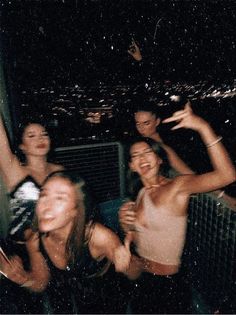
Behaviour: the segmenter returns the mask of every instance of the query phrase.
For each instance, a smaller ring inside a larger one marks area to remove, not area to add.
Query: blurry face
[[[72,183],[68,180],[64,178],[55,177],[48,180],[42,188],[39,199],[37,203],[36,210],[38,221],[39,230],[42,232],[47,232],[54,231],[60,229],[64,229],[73,225],[73,221],[77,214],[77,196],[76,189]]]
[[[143,136],[146,137],[150,137],[156,133],[156,128],[159,124],[160,123],[160,119],[158,118],[153,114],[151,112],[139,111],[140,112],[136,112],[134,117],[135,119],[137,131]]]
[[[20,149],[27,155],[32,155],[41,156],[47,155],[50,149],[50,139],[47,132],[44,127],[39,124],[29,124],[25,129],[22,138],[22,144],[20,145]]]
[[[160,165],[162,161],[153,150],[146,142],[138,142],[131,146],[130,151],[130,155],[131,159],[130,166],[131,170],[135,171],[136,172],[142,177],[147,179],[153,176],[157,175],[158,170]]]

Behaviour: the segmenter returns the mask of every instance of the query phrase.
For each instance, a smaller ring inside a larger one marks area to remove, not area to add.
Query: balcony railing
[[[83,177],[89,185],[93,192],[98,202],[101,202],[118,198],[123,197],[125,193],[125,183],[124,172],[125,168],[123,154],[123,146],[118,142],[111,142],[109,143],[102,143],[60,148],[56,149],[56,161],[59,163],[64,165],[66,169],[75,171]]]
[[[193,300],[194,313],[209,313],[216,309],[224,301],[226,296],[233,296],[236,292],[236,212],[229,208],[223,201],[219,201],[213,194],[199,194],[191,197],[190,201],[186,245],[183,257],[183,265],[187,271],[187,278],[191,283],[195,296]],[[56,161],[62,164],[68,169],[77,172],[88,182],[98,199],[100,207],[101,216],[105,224],[116,230],[119,228],[117,213],[120,205],[125,194],[125,167],[123,149],[121,144],[117,142],[105,143],[62,148],[56,149]]]

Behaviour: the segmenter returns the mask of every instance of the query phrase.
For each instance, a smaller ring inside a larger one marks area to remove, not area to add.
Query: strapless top
[[[40,189],[40,185],[30,176],[28,176],[20,182],[17,185],[14,189],[9,195],[9,207],[10,211],[11,219],[8,231],[8,233],[13,239],[18,240],[24,240],[24,231],[29,228],[32,222],[34,215],[35,206],[37,201],[39,197]]]

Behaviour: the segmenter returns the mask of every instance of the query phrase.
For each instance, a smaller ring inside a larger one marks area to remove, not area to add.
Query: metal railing
[[[201,295],[201,296],[210,309],[209,311],[216,309],[224,300],[228,296],[233,296],[232,292],[236,292],[236,212],[229,208],[223,200],[219,201],[213,194],[199,194],[191,198],[189,209],[189,220],[186,241],[187,239],[185,257],[192,285]]]
[[[191,197],[190,201],[186,245],[183,258],[183,265],[187,267],[189,281],[191,281],[194,291],[198,293],[198,300],[202,300],[207,307],[203,310],[210,312],[218,307],[227,295],[232,296],[232,292],[236,292],[236,213],[220,199],[220,201],[212,194],[199,194]],[[56,149],[56,161],[62,164],[68,169],[77,172],[87,181],[97,197],[97,201],[101,204],[100,210],[103,214],[104,221],[107,221],[107,225],[116,228],[118,227],[117,211],[120,204],[125,196],[125,167],[123,150],[122,145],[118,142],[112,142],[61,148]],[[200,309],[195,309],[195,311],[201,313]]]

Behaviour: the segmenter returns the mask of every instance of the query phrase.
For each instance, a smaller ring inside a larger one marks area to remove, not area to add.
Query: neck
[[[54,242],[61,245],[65,245],[68,239],[69,235],[69,232],[71,231],[65,231],[64,227],[63,229],[52,231],[51,230],[48,234],[48,237]]]
[[[47,170],[48,166],[48,164],[46,156],[41,156],[37,157],[27,156],[27,166],[30,168],[40,170],[38,169],[43,170]]]
[[[164,177],[160,176],[162,175],[156,175],[158,176],[154,176],[150,178],[142,179],[143,185],[147,188],[156,187],[161,186],[161,184],[163,181]]]
[[[163,142],[163,141],[160,136],[158,132],[157,132],[153,134],[150,138],[158,142]]]

